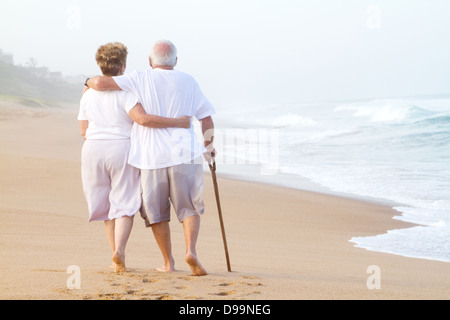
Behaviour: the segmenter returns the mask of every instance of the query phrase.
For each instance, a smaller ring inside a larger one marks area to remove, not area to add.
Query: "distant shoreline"
[[[41,105],[49,106],[67,103],[78,103],[83,89],[83,83],[69,83],[57,78],[45,77],[36,72],[31,68],[25,68],[0,62],[0,98],[5,99],[16,99],[28,106],[34,107]]]

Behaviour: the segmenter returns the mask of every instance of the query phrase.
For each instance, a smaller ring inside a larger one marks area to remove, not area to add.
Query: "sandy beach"
[[[102,223],[88,223],[87,208],[82,190],[80,172],[80,151],[83,143],[76,118],[77,106],[58,109],[22,107],[14,102],[0,102],[0,299],[125,299],[180,300],[247,299],[251,300],[344,299],[450,299],[450,263],[403,257],[356,248],[349,241],[352,237],[381,234],[391,229],[411,227],[408,223],[391,219],[396,213],[392,208],[378,204],[316,193],[228,179],[221,175],[218,167],[219,185],[233,273],[227,272],[219,222],[210,174],[205,171],[205,198],[206,212],[203,217],[198,246],[199,257],[209,274],[203,277],[193,277],[184,259],[185,250],[182,226],[175,219],[171,222],[173,246],[177,272],[161,273],[153,270],[161,265],[162,259],[150,229],[145,228],[143,220],[136,216],[126,255],[128,273],[116,274],[110,269],[111,255]],[[370,266],[379,267],[379,289],[370,289],[368,283],[372,274],[367,272]],[[71,276],[70,265],[79,269],[79,289],[67,286]]]

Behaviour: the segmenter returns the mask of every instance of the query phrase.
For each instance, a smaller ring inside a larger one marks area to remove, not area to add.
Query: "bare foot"
[[[174,272],[175,270],[175,263],[173,257],[170,262],[166,263],[166,264],[159,268],[157,268],[154,270],[161,272]]]
[[[186,259],[185,259],[189,266],[190,266],[192,273],[193,276],[203,276],[207,274],[206,270],[203,267],[200,263],[196,256],[193,256],[195,255],[189,253],[189,254],[186,255]]]
[[[124,256],[120,256],[116,253],[114,253],[112,260],[115,264],[115,272],[118,273],[126,272],[125,261]]]
[[[163,267],[165,266],[158,268],[154,269],[159,272],[174,272],[175,270],[174,268],[170,267]]]

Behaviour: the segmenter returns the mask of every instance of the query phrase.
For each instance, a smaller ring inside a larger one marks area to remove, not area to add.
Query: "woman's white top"
[[[89,120],[89,126],[86,133],[86,139],[93,140],[115,140],[130,139],[133,121],[128,114],[131,109],[137,105],[138,101],[135,95],[127,92],[114,90],[115,91],[98,91],[90,89],[85,92],[81,100],[78,120]]]

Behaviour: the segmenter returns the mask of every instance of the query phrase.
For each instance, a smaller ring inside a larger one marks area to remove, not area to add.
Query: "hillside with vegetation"
[[[47,73],[38,72],[43,69],[17,66],[0,61],[0,100],[12,100],[28,106],[38,107],[41,106],[57,107],[68,104],[78,103],[81,97],[81,93],[83,89],[83,84],[72,84],[67,82],[61,77],[53,77]]]

